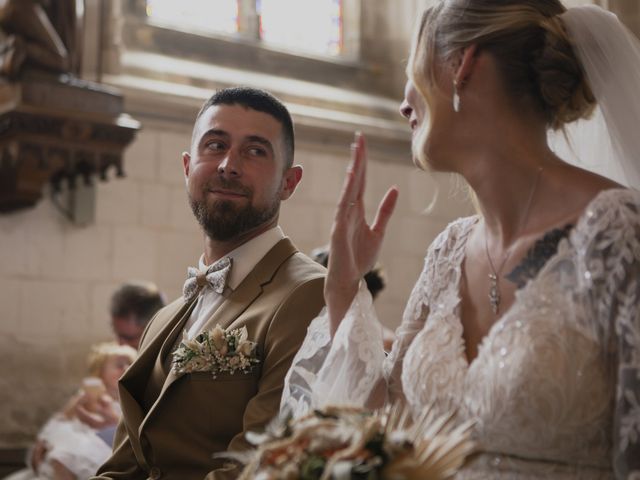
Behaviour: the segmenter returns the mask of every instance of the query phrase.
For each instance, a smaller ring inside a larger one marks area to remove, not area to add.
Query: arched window
[[[238,9],[239,5],[237,0],[183,0],[179,1],[173,0],[146,0],[145,12],[148,18],[167,25],[188,29],[192,28],[205,33],[213,33],[234,34],[238,32]]]
[[[240,39],[257,41],[271,47],[288,50],[294,53],[327,56],[339,56],[343,54],[343,17],[342,0],[149,0],[145,0],[145,15],[153,23],[170,28],[202,34],[221,34],[233,36]]]
[[[260,38],[265,42],[293,50],[297,50],[324,55],[340,55],[342,51],[342,12],[340,0],[257,0],[257,10],[260,20]]]
[[[152,111],[159,121],[177,118],[190,120],[193,112],[213,90],[230,85],[247,85],[269,90],[290,105],[299,125],[305,124],[300,118],[308,118],[309,128],[336,128],[336,121],[352,122],[348,125],[375,124],[377,128],[390,122],[393,130],[398,117],[396,97],[404,85],[403,60],[406,51],[396,47],[398,35],[404,34],[413,20],[409,2],[400,10],[398,0],[368,2],[364,0],[114,0],[97,4],[93,11],[104,21],[96,22],[95,49],[102,52],[96,65],[96,78],[125,92],[132,113]],[[381,29],[379,20],[399,11],[402,20]]]

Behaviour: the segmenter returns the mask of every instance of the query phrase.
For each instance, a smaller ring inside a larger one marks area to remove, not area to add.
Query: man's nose
[[[234,151],[230,150],[224,158],[218,165],[218,173],[223,176],[237,177],[241,175],[241,162],[240,155]]]

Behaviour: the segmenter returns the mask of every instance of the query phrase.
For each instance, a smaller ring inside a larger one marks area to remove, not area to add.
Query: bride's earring
[[[460,110],[460,97],[458,93],[458,85],[456,80],[454,80],[453,85],[453,108],[456,113],[461,111]]]

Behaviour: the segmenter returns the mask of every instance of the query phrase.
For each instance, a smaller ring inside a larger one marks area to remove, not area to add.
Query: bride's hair
[[[479,50],[490,52],[496,61],[505,85],[515,101],[524,101],[542,113],[550,128],[560,129],[566,124],[575,120],[589,117],[595,107],[595,98],[572,47],[570,39],[559,16],[567,10],[558,0],[450,0],[441,2],[425,11],[415,32],[411,54],[407,69],[408,76],[428,103],[435,87],[435,66],[438,61],[446,60],[469,45],[475,44]],[[429,131],[424,131],[416,143],[423,146]],[[424,167],[424,153],[417,151],[415,156]]]

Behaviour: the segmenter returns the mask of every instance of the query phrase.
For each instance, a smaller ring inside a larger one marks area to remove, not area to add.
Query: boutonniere
[[[215,379],[218,374],[225,373],[233,374],[237,372],[247,373],[253,365],[260,363],[255,353],[256,343],[248,340],[248,333],[246,327],[230,330],[224,329],[217,325],[211,330],[205,331],[190,340],[186,338],[186,331],[183,335],[183,340],[173,353],[172,370],[175,374],[199,372],[211,372]]]

